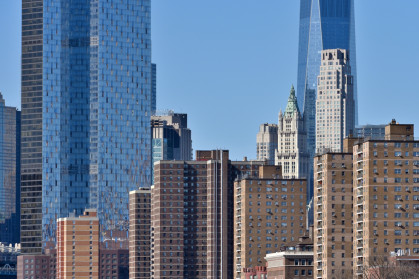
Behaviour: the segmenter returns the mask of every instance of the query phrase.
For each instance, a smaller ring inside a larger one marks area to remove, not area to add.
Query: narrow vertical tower
[[[128,192],[142,186],[149,186],[151,165],[150,128],[152,77],[151,52],[151,0],[75,0],[71,1],[57,0],[22,0],[22,136],[22,214],[21,231],[22,253],[29,254],[41,253],[48,244],[56,242],[56,220],[73,212],[78,216],[87,208],[96,208],[101,230],[101,239],[113,237],[127,242],[128,220]]]
[[[268,164],[274,165],[275,161],[275,153],[278,146],[278,125],[265,123],[260,125],[259,131],[256,138],[257,146],[257,160],[262,161],[267,160]]]
[[[355,28],[355,17],[354,0],[335,0],[331,1],[319,0],[300,0],[300,20],[299,35],[297,91],[299,107],[303,110],[307,124],[308,144],[312,159],[315,151],[315,100],[317,93],[317,78],[321,61],[321,50],[340,48],[349,50],[351,54],[351,58],[350,64],[354,78],[354,93],[355,105],[357,102],[356,51]]]
[[[316,153],[324,153],[325,151],[342,152],[343,144],[343,139],[354,132],[355,124],[355,117],[354,119],[355,110],[353,94],[353,77],[351,74],[351,68],[349,64],[349,54],[347,50],[337,49],[327,50],[322,51],[322,63],[320,67],[320,74],[318,77],[318,93],[316,103]]]
[[[283,178],[307,178],[308,176],[309,157],[307,152],[306,139],[306,135],[303,118],[300,112],[295,94],[294,86],[292,86],[285,111],[284,113],[280,112],[279,114],[278,129],[278,148],[276,152],[275,161],[275,165],[282,165]]]

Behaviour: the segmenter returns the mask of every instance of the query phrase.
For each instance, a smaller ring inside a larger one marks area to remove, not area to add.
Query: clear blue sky
[[[152,0],[152,19],[153,61],[158,64],[157,103],[158,109],[168,109],[188,113],[189,125],[192,130],[194,150],[220,148],[230,149],[231,158],[240,160],[244,156],[255,159],[256,135],[260,123],[276,123],[279,110],[285,106],[291,85],[296,83],[297,61],[299,0]],[[355,0],[358,75],[359,113],[360,124],[374,124],[387,123],[394,117],[400,122],[416,124],[419,134],[419,86],[416,82],[419,78],[419,23],[417,16],[419,1],[415,0],[394,1],[386,0]],[[20,0],[0,0],[0,88],[6,100],[6,104],[20,107]]]

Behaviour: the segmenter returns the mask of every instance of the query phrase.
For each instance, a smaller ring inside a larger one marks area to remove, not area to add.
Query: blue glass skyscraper
[[[354,0],[300,0],[300,24],[299,37],[297,98],[300,107],[303,107],[308,136],[308,146],[313,155],[315,147],[315,106],[317,86],[317,78],[320,72],[321,54],[321,50],[339,48],[349,50],[350,64],[354,81],[355,117],[357,124],[357,89],[356,66],[355,24],[354,12]]]
[[[31,154],[29,148],[22,153],[23,159],[34,158],[33,162],[26,160],[23,172],[29,174],[22,177],[22,189],[29,188],[31,177],[40,178],[37,189],[41,189],[41,193],[37,200],[27,201],[22,214],[27,220],[31,219],[25,208],[41,209],[41,214],[36,214],[30,222],[37,226],[28,227],[22,226],[22,252],[27,253],[39,253],[39,240],[46,243],[55,241],[56,219],[74,212],[78,216],[87,208],[97,209],[102,231],[101,237],[127,238],[129,191],[150,185],[150,129],[152,68],[151,63],[151,22],[150,11],[151,0],[75,0],[71,1],[59,0],[30,1],[23,0],[22,57],[28,50],[24,47],[30,35],[38,35],[42,57],[37,83],[42,86],[40,91],[30,92],[23,84],[26,75],[31,74],[22,71],[22,113],[28,123],[32,99],[25,96],[37,97],[42,114],[32,120],[35,125],[21,126],[25,131],[23,141],[32,141],[31,135],[42,135],[42,144],[36,154]],[[24,32],[26,15],[31,17],[30,23],[39,22],[36,32]],[[27,13],[25,6],[33,10],[36,5],[36,10]],[[38,15],[39,21],[32,20]]]

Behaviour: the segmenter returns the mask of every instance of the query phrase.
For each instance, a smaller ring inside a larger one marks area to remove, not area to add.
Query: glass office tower
[[[300,21],[299,42],[298,65],[298,80],[297,95],[299,106],[304,108],[304,114],[307,127],[309,148],[314,152],[315,144],[315,108],[317,85],[317,78],[320,72],[321,54],[321,50],[338,48],[349,50],[350,65],[354,79],[355,119],[357,124],[357,92],[356,57],[355,34],[354,0],[300,0]]]
[[[30,134],[41,135],[43,145],[36,144],[37,154],[22,153],[22,158],[34,157],[36,165],[29,164],[25,165],[41,182],[37,181],[36,195],[41,203],[27,204],[26,208],[41,209],[40,217],[25,216],[35,227],[22,238],[22,253],[40,253],[40,240],[45,244],[55,241],[56,219],[74,213],[79,216],[87,208],[96,208],[101,225],[101,238],[126,239],[128,226],[128,195],[131,190],[150,185],[150,124],[151,102],[151,65],[150,0],[90,0],[58,1],[54,0],[34,1],[23,0],[23,24],[26,16],[37,16],[42,25],[37,31],[42,34],[40,46],[42,53],[40,77],[37,81],[43,92],[31,95],[41,101],[41,114],[28,133],[23,134],[22,141],[31,141]],[[26,91],[22,89],[22,108],[30,109],[33,98],[23,99]],[[38,5],[39,9],[29,14],[25,12],[25,5],[31,7]],[[29,184],[22,175],[22,190]],[[23,43],[26,33],[22,32],[22,56],[25,52]],[[29,72],[22,74],[22,84],[24,79]],[[23,204],[31,201],[21,199]],[[25,228],[22,224],[22,235]],[[39,229],[41,223],[41,235]]]
[[[5,106],[5,100],[0,92],[0,242],[7,244],[20,243],[20,112],[14,107]]]

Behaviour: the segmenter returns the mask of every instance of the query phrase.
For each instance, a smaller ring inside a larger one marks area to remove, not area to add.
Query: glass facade
[[[0,93],[0,242],[12,244],[20,242],[20,112],[14,107],[7,107]]]
[[[317,78],[320,72],[321,58],[321,51],[327,49],[334,49],[339,48],[349,50],[350,64],[354,81],[353,89],[354,93],[355,109],[355,122],[358,123],[357,92],[356,55],[355,32],[354,0],[300,0],[300,18],[299,37],[298,60],[297,85],[297,97],[299,106],[303,109],[304,120],[307,133],[307,145],[311,158],[311,162],[315,154],[316,140],[316,107],[317,85]],[[310,168],[309,178],[313,176],[312,165]],[[309,188],[309,198],[312,198],[312,190]],[[311,181],[309,187],[313,187]]]
[[[151,136],[150,131],[151,97],[151,19],[150,0],[130,0],[126,1],[106,0],[80,0],[68,1],[44,0],[42,12],[43,27],[42,32],[42,122],[40,131],[42,136],[41,158],[42,162],[42,240],[45,244],[55,241],[56,219],[62,217],[67,217],[69,213],[82,214],[85,208],[93,208],[97,209],[102,231],[101,238],[107,238],[111,235],[119,239],[127,238],[128,218],[128,195],[131,190],[150,185]]]
[[[339,48],[349,50],[350,64],[354,81],[355,119],[357,124],[357,89],[356,66],[355,28],[354,7],[354,0],[300,0],[300,21],[299,42],[298,65],[298,80],[297,95],[299,106],[304,108],[304,113],[307,127],[309,148],[314,154],[315,144],[315,103],[317,87],[317,78],[320,72],[321,56],[321,51],[327,49],[334,49]]]
[[[153,116],[156,112],[157,108],[157,68],[156,64],[152,63],[152,86],[151,93],[152,91],[151,98],[151,110]]]
[[[43,39],[43,0],[22,0],[22,45],[21,68],[21,129],[22,133],[21,150],[21,252],[24,254],[37,254],[41,253],[42,243],[42,136],[42,93]]]

